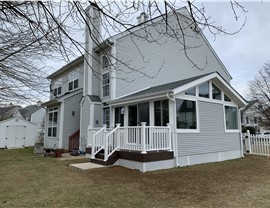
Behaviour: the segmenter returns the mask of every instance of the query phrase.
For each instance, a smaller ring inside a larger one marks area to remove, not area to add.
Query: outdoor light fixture
[[[123,114],[125,113],[125,110],[123,106],[120,111],[122,115]]]
[[[76,115],[75,114],[75,111],[72,111],[72,116]]]

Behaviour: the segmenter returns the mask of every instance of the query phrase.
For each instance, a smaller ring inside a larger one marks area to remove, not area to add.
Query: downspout
[[[178,150],[176,140],[177,136],[176,132],[175,117],[175,115],[173,119],[174,119],[173,137],[173,140],[174,150],[176,157],[176,166],[179,167],[180,165],[179,166],[178,155]],[[174,104],[175,106],[175,101],[174,99],[170,97],[170,93],[168,92],[166,95],[168,99],[172,101]]]

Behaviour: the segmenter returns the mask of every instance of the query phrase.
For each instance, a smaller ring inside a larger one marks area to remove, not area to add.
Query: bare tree
[[[46,68],[44,63],[48,60],[55,60],[68,62],[75,57],[88,52],[82,39],[85,27],[90,30],[90,36],[93,42],[99,47],[107,38],[119,33],[125,32],[131,35],[135,47],[140,51],[140,47],[136,45],[136,39],[146,41],[150,43],[165,44],[160,41],[163,36],[174,38],[179,46],[184,52],[186,57],[197,69],[201,70],[205,67],[197,64],[189,54],[188,49],[201,46],[194,46],[187,45],[186,38],[196,38],[185,32],[187,28],[191,28],[195,31],[199,32],[207,28],[214,36],[220,33],[227,34],[235,34],[245,25],[245,19],[239,30],[229,33],[223,27],[215,26],[211,18],[205,15],[205,9],[203,5],[199,7],[191,1],[184,2],[180,1],[158,1],[126,0],[120,1],[104,0],[102,1],[91,1],[83,3],[74,1],[64,2],[46,2],[40,1],[36,2],[32,1],[28,2],[0,1],[0,8],[0,103],[5,102],[24,100],[34,100],[45,92],[46,86]],[[102,16],[102,34],[95,34],[96,27],[91,20],[86,10],[89,5],[96,8]],[[232,0],[230,4],[236,20],[238,20],[238,12],[246,12],[245,8],[238,4],[236,1]],[[110,57],[115,62],[123,64],[131,71],[139,71],[141,70],[116,57]],[[143,23],[146,21],[158,32],[159,36],[154,36],[145,28]],[[169,22],[170,15],[175,15],[177,21],[177,25],[172,26]],[[136,18],[139,14],[143,14],[145,18],[138,26]],[[179,12],[179,9],[185,5],[189,16]],[[140,33],[134,31],[134,27],[141,27],[144,31]],[[159,15],[162,19],[161,23],[157,24],[154,20]],[[153,75],[143,74],[151,79]],[[141,55],[144,62],[144,54]],[[205,63],[207,66],[207,56]]]
[[[259,72],[257,76],[249,83],[249,90],[251,98],[258,101],[258,108],[257,110],[263,115],[262,124],[262,125],[266,127],[270,127],[270,64],[268,61]]]

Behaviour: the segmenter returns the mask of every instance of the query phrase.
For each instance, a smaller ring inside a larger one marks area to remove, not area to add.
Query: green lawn
[[[93,207],[211,207],[270,207],[270,160],[265,157],[260,157],[250,156],[240,159],[217,163],[206,164],[168,170],[143,173],[119,167],[81,171],[68,167],[68,163],[72,163],[72,161],[63,161],[53,158],[46,158],[32,154],[32,148],[16,150],[0,150],[0,207]]]

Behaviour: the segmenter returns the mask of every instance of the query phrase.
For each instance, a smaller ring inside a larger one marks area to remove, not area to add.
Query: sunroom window
[[[185,91],[185,94],[188,95],[195,96],[196,94],[196,88],[194,87],[192,88],[191,88]]]
[[[231,102],[231,100],[225,93],[224,95],[224,100],[228,102]]]
[[[212,95],[213,99],[220,100],[221,100],[221,91],[213,82],[212,85]]]
[[[199,86],[199,96],[202,97],[209,98],[209,82],[206,82],[200,85]]]
[[[225,113],[226,125],[226,129],[229,130],[237,130],[238,128],[238,121],[237,108],[235,107],[229,106],[225,106]]]
[[[166,126],[169,121],[169,104],[168,100],[161,100],[159,101],[155,101],[154,104],[154,116],[155,126]]]
[[[176,99],[176,103],[177,123],[177,129],[197,129],[197,124],[196,101],[186,100],[180,99]]]

